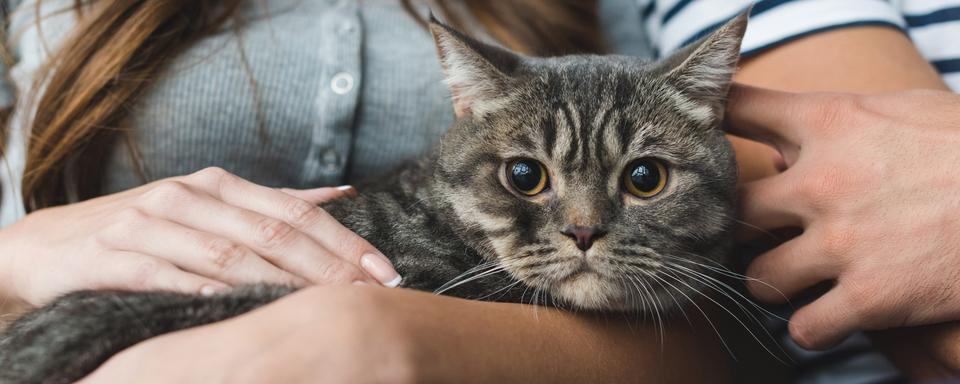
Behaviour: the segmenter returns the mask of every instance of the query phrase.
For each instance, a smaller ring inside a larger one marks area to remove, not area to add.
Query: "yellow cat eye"
[[[547,173],[544,167],[540,162],[530,159],[521,158],[510,161],[507,165],[506,170],[507,178],[511,186],[518,192],[527,196],[533,196],[540,193],[545,190],[548,185],[548,178]]]
[[[651,198],[662,192],[666,185],[668,176],[667,169],[663,162],[659,160],[651,158],[642,158],[631,163],[624,171],[622,177],[624,188],[633,195],[642,198]]]

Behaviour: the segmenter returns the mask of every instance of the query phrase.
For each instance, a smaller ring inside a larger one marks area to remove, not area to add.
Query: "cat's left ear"
[[[460,118],[468,116],[479,119],[503,107],[509,102],[511,75],[521,63],[521,57],[504,49],[478,41],[440,22],[431,14],[429,28],[434,38],[445,75],[445,80],[451,91],[456,115]]]
[[[680,50],[663,61],[661,65],[667,79],[690,101],[701,104],[709,109],[709,117],[704,109],[701,117],[705,120],[713,122],[722,117],[726,97],[739,61],[741,42],[746,29],[750,9],[747,9],[711,34]]]

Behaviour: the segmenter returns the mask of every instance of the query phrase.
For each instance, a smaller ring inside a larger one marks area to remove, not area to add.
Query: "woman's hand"
[[[0,293],[38,306],[63,293],[83,289],[169,290],[193,293],[211,294],[234,284],[261,282],[294,285],[363,282],[395,286],[400,280],[389,261],[370,244],[340,224],[316,204],[354,192],[349,189],[280,190],[257,185],[217,168],[211,168],[186,176],[162,180],[130,190],[74,204],[41,210],[0,231]]]
[[[960,167],[960,96],[939,91],[914,91],[874,96],[834,94],[795,94],[739,87],[733,89],[727,118],[733,133],[770,143],[782,153],[784,173],[746,184],[742,189],[742,215],[748,223],[765,230],[802,226],[804,233],[755,259],[747,273],[758,280],[748,284],[752,292],[761,300],[778,302],[823,281],[836,281],[830,291],[797,312],[790,321],[790,332],[799,345],[810,348],[830,347],[852,332],[960,320],[960,219]]]
[[[402,321],[390,311],[390,304],[372,289],[347,289],[314,288],[300,291],[256,311],[224,322],[158,337],[139,344],[117,355],[81,383],[292,383],[296,382],[329,383],[410,383],[423,382],[414,379],[412,345]]]

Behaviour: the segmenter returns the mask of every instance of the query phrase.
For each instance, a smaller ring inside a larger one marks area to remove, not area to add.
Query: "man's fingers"
[[[801,111],[797,108],[799,96],[790,93],[734,84],[730,91],[726,114],[727,131],[739,136],[775,145],[782,152],[790,152],[796,149],[801,141],[802,127],[798,126],[797,114]],[[784,157],[791,157],[786,153]]]
[[[863,319],[859,318],[855,309],[856,305],[852,303],[847,291],[838,285],[816,300],[800,309],[792,316],[788,327],[791,336],[801,347],[814,350],[820,350],[832,347],[854,332],[858,331],[857,324],[861,324]]]
[[[746,223],[741,223],[739,238],[754,238],[772,230],[790,227],[800,227],[803,223],[800,207],[796,204],[797,199],[793,197],[792,180],[793,173],[789,170],[780,174],[744,184],[738,190],[740,196],[739,207],[739,216]]]
[[[136,252],[112,251],[103,255],[103,261],[94,282],[89,285],[101,289],[110,289],[140,291],[166,291],[192,294],[211,295],[229,289],[227,285],[212,279],[178,269],[173,265],[163,260]]]
[[[839,274],[840,264],[837,259],[828,257],[820,252],[817,237],[807,234],[803,234],[789,241],[758,257],[749,266],[746,274],[752,279],[747,282],[748,290],[761,301],[772,303],[781,303],[810,287],[820,282],[836,278]]]
[[[347,185],[336,187],[325,187],[310,189],[301,189],[281,188],[280,190],[285,193],[308,202],[315,205],[319,205],[336,199],[348,197],[353,197],[357,196],[357,191],[353,186]]]

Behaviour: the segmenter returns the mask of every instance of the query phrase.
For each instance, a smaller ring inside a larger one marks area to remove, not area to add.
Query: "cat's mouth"
[[[571,274],[555,282],[551,290],[552,294],[582,309],[608,310],[625,308],[626,302],[620,293],[620,288],[596,271],[584,271]]]
[[[570,266],[568,271],[550,283],[551,294],[571,304],[583,309],[598,309],[602,310],[623,309],[627,304],[622,294],[622,290],[618,285],[602,272],[603,266],[599,266],[584,259],[575,266]]]
[[[597,274],[596,269],[590,265],[590,263],[583,259],[575,269],[571,271],[561,278],[556,281],[557,284],[561,284],[569,280],[577,279],[583,275],[588,274]]]

